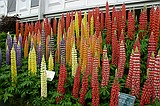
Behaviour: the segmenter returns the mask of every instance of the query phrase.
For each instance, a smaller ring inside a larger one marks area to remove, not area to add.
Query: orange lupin
[[[60,47],[59,47],[61,39],[62,39],[62,33],[61,24],[61,20],[59,20],[58,25],[57,39],[57,60],[58,58],[57,62],[59,63],[60,59]]]
[[[70,26],[67,31],[66,46],[66,63],[69,63],[69,55],[70,51],[69,53],[70,49],[70,40],[69,36]]]
[[[83,58],[82,69],[82,73],[85,71],[87,62],[87,56],[88,46],[87,41],[88,40],[84,39],[83,44]]]
[[[69,61],[69,65],[72,65],[72,58],[71,60],[72,56],[72,52],[71,54],[72,48],[72,46],[70,47],[70,48]],[[70,45],[73,45],[73,44],[75,41],[75,36],[72,36],[70,43]]]
[[[92,56],[94,56],[95,50],[95,44],[96,40],[96,36],[95,33],[92,37],[92,47],[91,45],[92,51]]]
[[[40,44],[41,42],[41,35],[40,30],[38,30],[37,37],[37,43]]]
[[[33,36],[34,47],[36,48],[36,43],[37,45],[36,41],[37,43],[37,38],[35,33]]]
[[[19,31],[19,24],[17,19],[16,21],[16,36],[18,39]]]
[[[24,48],[24,58],[27,58],[28,56],[28,40],[26,36],[26,38]]]
[[[89,39],[89,31],[90,33],[89,29],[89,25],[87,21],[86,33],[86,39]]]

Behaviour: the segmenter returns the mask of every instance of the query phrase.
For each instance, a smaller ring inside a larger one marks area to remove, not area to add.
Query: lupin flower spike
[[[14,44],[11,51],[11,77],[12,83],[15,83],[17,82],[16,77],[17,77],[17,73],[16,60],[16,53],[14,48]],[[12,84],[14,85],[16,84]]]
[[[33,48],[31,52],[32,52],[31,59],[31,73],[34,75],[36,75],[37,71],[37,65],[36,58],[37,60],[36,56],[36,52],[34,46],[33,47]]]
[[[49,60],[47,61],[49,61],[48,66],[48,70],[51,71],[54,69],[53,57],[51,51],[50,52]]]
[[[75,43],[74,41],[72,48],[72,76],[75,76],[77,67],[78,67],[77,58],[77,52],[75,48]]]
[[[9,65],[10,63],[10,51],[7,44],[6,45],[6,64]]]
[[[42,97],[46,98],[47,96],[47,81],[46,68],[46,64],[45,60],[44,55],[43,55],[41,63],[41,97]]]

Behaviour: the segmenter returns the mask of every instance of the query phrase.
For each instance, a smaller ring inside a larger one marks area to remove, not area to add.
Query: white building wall
[[[0,16],[5,15],[7,15],[7,0],[0,0]]]
[[[65,12],[74,10],[83,9],[91,8],[96,7],[105,6],[107,0],[38,0],[43,2],[41,9],[39,11],[39,6],[33,7],[31,7],[31,0],[16,0],[16,11],[7,13],[7,0],[0,0],[0,16],[3,15],[7,15],[12,16],[18,14],[19,14],[20,18],[34,17],[34,16],[38,18],[38,14],[42,13],[41,14],[41,16],[43,15],[47,16],[49,14],[57,14],[59,12]],[[133,6],[139,5],[143,5],[145,4],[140,4],[137,2],[148,1],[160,1],[158,0],[108,0],[110,6],[111,5],[122,4],[123,2],[127,3],[136,2],[138,3],[135,5]],[[43,10],[43,14],[42,12],[41,10]],[[129,6],[132,7],[132,6],[133,5]],[[156,3],[157,5],[157,2]]]

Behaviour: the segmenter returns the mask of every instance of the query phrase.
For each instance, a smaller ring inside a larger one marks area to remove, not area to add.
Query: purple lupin
[[[60,52],[61,60],[61,64],[66,64],[66,43],[64,39],[64,37],[60,43]]]
[[[2,64],[2,52],[0,48],[0,67]]]
[[[37,64],[40,65],[41,64],[42,54],[41,48],[41,44],[37,44]]]
[[[12,38],[10,34],[9,33],[8,31],[7,36],[7,43],[9,51],[11,50],[12,46]]]
[[[15,51],[17,50],[17,43],[16,36],[14,36],[13,43]],[[11,49],[10,48],[10,50],[11,50]]]
[[[10,51],[6,42],[6,63],[8,65],[10,64]],[[6,41],[7,42],[7,41]]]
[[[42,50],[41,48],[42,52],[42,56],[43,54],[45,58],[46,56],[46,52],[45,54],[46,50],[46,37],[44,29],[44,23],[42,23],[42,28],[41,41],[41,46]]]
[[[46,46],[46,51],[48,48],[48,52],[46,52],[46,55],[49,55],[46,57],[48,57],[47,60],[48,60],[50,53],[50,36],[47,37],[48,41],[48,45],[47,43],[45,44],[49,46]],[[47,54],[47,53],[48,53],[49,54]]]
[[[18,40],[20,44],[21,49],[22,51],[22,37],[20,33],[18,39]]]
[[[51,34],[49,45],[49,49],[52,53],[53,61],[54,59],[54,36]],[[49,53],[50,53],[50,52],[49,51]]]
[[[34,42],[32,37],[31,40],[31,47],[30,45],[31,51],[34,45]]]
[[[21,65],[21,48],[20,43],[19,41],[17,47],[16,52],[17,50],[16,55],[16,60],[17,62],[16,63],[18,64],[16,65],[20,67]]]

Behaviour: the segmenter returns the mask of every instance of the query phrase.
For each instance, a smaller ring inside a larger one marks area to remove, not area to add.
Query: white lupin
[[[74,41],[72,48],[72,76],[75,76],[77,67],[78,67],[77,58],[77,52],[75,48],[75,43]]]
[[[43,55],[41,63],[41,97],[47,97],[47,79],[46,68],[46,64],[45,60],[44,55]]]

